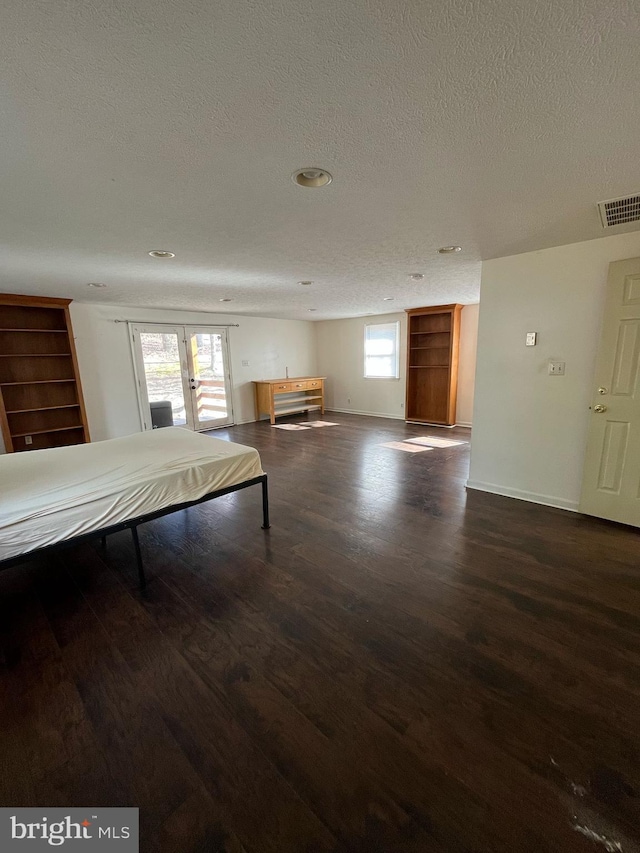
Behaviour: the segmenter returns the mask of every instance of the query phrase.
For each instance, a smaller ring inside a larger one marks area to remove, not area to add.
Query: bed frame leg
[[[137,530],[137,526],[131,526],[131,531],[136,555],[137,565],[140,583],[140,587],[143,588],[146,586],[146,579],[143,567],[142,557]]]
[[[262,529],[269,529],[270,527],[269,515],[268,496],[268,490],[267,475],[265,474],[262,479],[262,491],[263,513],[263,522]]]

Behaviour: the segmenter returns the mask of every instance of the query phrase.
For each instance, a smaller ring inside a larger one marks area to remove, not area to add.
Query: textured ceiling
[[[478,301],[480,260],[602,236],[595,202],[640,189],[639,2],[590,0],[348,0],[82,0],[3,0],[0,36],[0,290],[74,297],[79,300],[308,319],[343,317],[453,301]],[[333,184],[317,191],[299,188],[289,178],[294,169],[315,164],[333,172]],[[171,249],[177,258],[163,262],[146,256],[149,249]],[[458,256],[438,256],[436,247],[454,243],[465,247]],[[408,281],[414,270],[426,273],[423,282]],[[108,289],[90,290],[88,281],[104,282]],[[313,287],[298,287],[299,279],[313,279]]]

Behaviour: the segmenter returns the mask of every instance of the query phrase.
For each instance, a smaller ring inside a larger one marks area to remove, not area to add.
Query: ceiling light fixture
[[[409,274],[409,278],[414,281],[419,281],[424,279],[424,274],[420,273],[411,273],[413,274]]]
[[[309,286],[313,284],[313,281],[307,280],[303,280],[305,281],[299,281],[298,284],[304,286]]]
[[[169,259],[175,257],[175,253],[169,251],[163,250],[152,250],[148,252],[149,256],[160,259]]]
[[[95,282],[91,282],[87,284],[88,287],[97,288],[103,288],[107,287],[107,285],[103,283]]]
[[[310,312],[314,312],[318,310],[315,308],[309,308],[308,311]]]
[[[443,254],[448,254],[457,253],[462,250],[462,246],[455,246],[445,246],[438,249],[438,253]]]
[[[392,301],[395,299],[392,297],[385,297],[384,296],[383,301]]]
[[[323,169],[315,167],[308,167],[300,169],[293,173],[292,180],[299,186],[309,188],[318,188],[326,186],[332,181],[332,175],[327,171]]]
[[[230,302],[233,300],[230,298],[220,298],[218,301],[228,303],[226,302]]]

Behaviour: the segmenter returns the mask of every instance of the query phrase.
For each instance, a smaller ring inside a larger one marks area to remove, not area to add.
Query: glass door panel
[[[187,327],[187,350],[189,369],[189,382],[192,398],[194,425],[195,430],[210,429],[234,423],[231,401],[227,337],[226,330],[219,329]]]
[[[155,428],[174,425],[194,428],[189,391],[187,355],[184,343],[184,329],[180,327],[133,326],[134,349],[139,382],[141,412],[145,429]]]

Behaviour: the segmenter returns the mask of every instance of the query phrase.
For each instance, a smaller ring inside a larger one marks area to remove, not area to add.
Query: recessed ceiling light
[[[303,280],[305,281],[299,281],[298,284],[304,286],[309,286],[313,284],[313,281],[307,280]]]
[[[438,252],[442,254],[450,254],[460,252],[463,248],[460,246],[445,246],[438,249]]]
[[[324,169],[313,167],[308,167],[300,169],[293,173],[292,180],[299,186],[310,188],[318,188],[326,186],[332,181],[332,175]]]
[[[392,297],[385,297],[384,296],[383,301],[392,301],[395,299]]]
[[[147,253],[152,257],[160,259],[169,259],[175,257],[175,253],[169,251],[163,250],[152,250]]]
[[[87,284],[88,287],[97,288],[103,288],[107,287],[107,285],[103,283],[95,282],[91,282]]]
[[[409,274],[409,278],[414,281],[419,281],[425,278],[424,274],[420,273],[411,273],[413,274]]]
[[[230,302],[233,300],[230,298],[220,298],[219,301],[222,302]]]
[[[308,311],[310,312],[314,312],[318,310],[315,308],[309,308]]]

